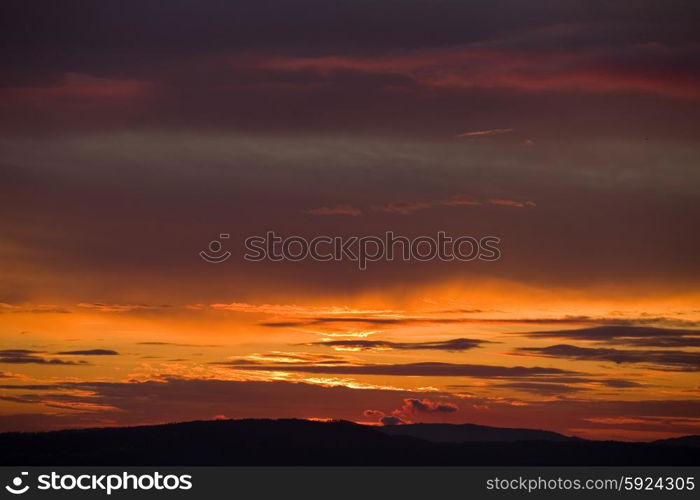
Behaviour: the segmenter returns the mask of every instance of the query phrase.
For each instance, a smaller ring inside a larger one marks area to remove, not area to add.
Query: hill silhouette
[[[693,447],[700,448],[700,435],[690,435],[676,438],[672,438],[654,441],[653,444],[659,444],[663,445],[676,446]]]
[[[313,465],[700,465],[700,453],[697,448],[659,443],[636,443],[585,441],[547,432],[486,427],[484,432],[496,439],[502,430],[504,439],[491,441],[436,442],[400,434],[404,431],[395,427],[376,428],[343,421],[323,422],[290,419],[276,420],[250,419],[201,421],[150,426],[69,430],[38,433],[0,433],[0,465]],[[416,424],[409,427],[408,432],[426,435],[437,432],[433,424]],[[463,427],[453,435],[471,435],[479,426],[469,427]],[[514,440],[516,436],[523,436],[523,440]]]
[[[409,436],[437,443],[486,442],[548,441],[562,442],[579,441],[581,439],[563,435],[555,432],[520,428],[501,428],[471,424],[409,424],[405,425],[384,426],[379,429],[383,432],[395,436]]]

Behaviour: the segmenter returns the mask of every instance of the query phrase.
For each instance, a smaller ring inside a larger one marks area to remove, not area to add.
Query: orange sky
[[[676,352],[680,349],[629,345],[639,340],[663,341],[669,333],[696,346],[699,334],[686,328],[698,322],[697,295],[624,298],[610,291],[582,292],[550,291],[508,283],[492,282],[471,288],[452,284],[384,295],[370,294],[342,299],[301,297],[284,303],[138,304],[2,304],[2,329],[15,334],[4,339],[2,419],[4,429],[71,427],[75,425],[130,424],[196,418],[298,416],[312,418],[343,418],[360,422],[377,422],[382,415],[394,415],[405,421],[473,422],[490,425],[542,427],[589,438],[645,439],[694,433],[700,424],[696,416],[697,384],[697,357],[687,361],[652,357],[650,351]],[[218,391],[201,401],[180,402],[166,415],[159,410],[157,393],[176,380],[240,384],[264,381],[291,387],[309,384],[318,387],[328,407],[305,395],[297,401],[259,401],[249,395],[222,401]],[[629,362],[606,358],[612,351],[581,358],[521,350],[564,344],[585,349],[607,349],[640,355]],[[110,383],[126,391],[149,382],[157,384],[139,412],[121,408],[120,397],[104,391],[99,384]],[[409,398],[450,405],[450,411],[414,410],[401,402]],[[333,388],[344,387],[358,393],[353,408],[335,402]],[[581,339],[570,336],[589,328],[602,333],[599,339]],[[616,340],[613,334],[624,325],[635,325]],[[531,332],[553,332],[542,338]],[[33,351],[12,355],[18,348]],[[31,414],[37,420],[16,417]]]

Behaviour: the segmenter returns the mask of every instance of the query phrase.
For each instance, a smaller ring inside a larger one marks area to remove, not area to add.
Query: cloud
[[[189,347],[220,347],[220,345],[204,344],[196,344],[178,343],[158,341],[146,341],[144,342],[138,342],[137,345],[163,346]]]
[[[514,382],[512,383],[498,384],[497,387],[513,389],[518,391],[548,396],[571,393],[587,390],[585,387],[578,387],[570,385],[551,383],[525,382]]]
[[[56,204],[55,217],[67,223],[60,235],[42,217],[43,209],[34,205],[29,216],[39,231],[50,231],[57,244],[40,248],[30,237],[22,237],[26,257],[42,268],[47,278],[40,284],[25,277],[15,277],[30,289],[49,287],[73,302],[99,298],[79,292],[93,280],[111,280],[115,287],[97,303],[128,305],[125,281],[118,278],[126,273],[144,292],[146,303],[157,304],[156,299],[188,304],[222,302],[224,285],[205,286],[198,270],[199,260],[188,262],[179,254],[158,255],[158,226],[169,215],[188,221],[181,234],[187,247],[198,248],[212,239],[194,219],[222,228],[234,223],[233,235],[253,234],[273,218],[289,216],[287,234],[372,234],[392,217],[396,234],[423,234],[438,227],[453,235],[464,234],[466,222],[472,234],[496,234],[507,238],[510,257],[493,266],[476,262],[462,268],[466,278],[515,280],[544,289],[555,283],[564,286],[581,285],[586,292],[600,280],[620,279],[624,287],[642,275],[681,274],[677,266],[652,266],[652,256],[666,255],[689,221],[682,214],[688,198],[678,196],[667,209],[679,214],[673,229],[662,224],[662,195],[635,183],[640,195],[624,204],[618,190],[621,172],[592,171],[582,164],[594,161],[578,148],[564,159],[549,151],[553,155],[540,172],[554,185],[566,185],[567,213],[591,226],[596,235],[575,234],[573,227],[559,227],[561,204],[553,193],[529,183],[536,170],[537,159],[523,159],[523,168],[498,164],[497,151],[484,155],[455,151],[451,141],[438,145],[428,141],[413,142],[384,139],[374,143],[356,134],[343,139],[282,139],[225,132],[213,139],[193,131],[192,135],[145,133],[97,135],[86,139],[35,139],[2,145],[12,150],[13,163],[33,166],[7,185],[10,194],[35,187],[41,197]],[[360,292],[389,284],[412,286],[454,280],[454,264],[435,261],[419,265],[382,261],[371,274],[354,273],[348,263],[259,263],[254,266],[230,259],[221,270],[232,285],[231,293],[242,298],[242,281],[232,282],[233,274],[250,281],[256,273],[275,287],[296,286],[306,282],[309,295]],[[522,202],[532,199],[538,205],[536,209],[504,207],[436,208],[402,220],[397,216],[346,217],[347,226],[334,226],[333,217],[314,217],[298,214],[317,200],[310,172],[319,169],[325,182],[332,182],[336,175],[349,185],[341,196],[364,208],[380,200],[450,200],[450,194],[463,192],[480,201],[496,196]],[[195,174],[202,189],[226,190],[226,210],[212,212],[207,204],[201,204],[183,185],[199,161],[218,166],[227,158],[240,164],[251,162],[268,165],[235,185],[218,183],[210,169]],[[88,163],[110,166],[123,161],[131,182],[141,187],[142,198],[126,212],[114,211],[117,194],[107,182],[90,176]],[[90,198],[96,210],[77,219],[71,218],[70,192],[50,189],[50,176],[71,175],[94,187]],[[632,212],[642,218],[648,215],[658,238],[632,253],[630,228],[622,223]],[[166,259],[169,266],[180,265],[182,282],[187,285],[168,295],[174,277],[163,270],[156,280],[146,280],[144,270],[160,260]],[[637,172],[645,186],[653,171],[651,165],[613,150],[609,161]],[[128,225],[130,239],[142,242],[138,253],[129,252],[124,241],[105,245],[109,226]],[[172,190],[148,182],[156,170],[181,163],[182,170],[172,170]],[[360,187],[361,177],[351,166],[365,162],[381,178],[376,186]],[[61,262],[79,264],[91,272],[87,282],[55,271]],[[603,237],[611,237],[621,252],[584,252],[585,244]],[[402,161],[416,173],[392,189],[391,175]],[[692,245],[678,247],[679,257],[688,276],[696,262],[687,254]],[[139,156],[127,152],[138,151],[160,160],[155,164],[139,168]],[[272,192],[261,187],[266,182],[274,182],[285,201],[275,203]],[[550,250],[546,257],[531,244],[534,232]],[[77,154],[85,140],[96,143],[89,158]],[[238,190],[248,190],[252,206],[247,212]],[[339,161],[336,174],[317,165]],[[100,238],[86,238],[79,225],[87,226]],[[50,261],[35,259],[30,249],[52,256]],[[590,174],[592,185],[584,191],[576,187]],[[261,280],[248,297],[263,297]],[[669,150],[673,165],[683,164],[681,155]],[[615,189],[597,189],[600,182],[613,182]],[[57,166],[52,168],[48,150],[55,151]],[[233,221],[225,213],[247,213]],[[157,212],[158,221],[140,216]],[[22,206],[22,198],[13,194],[16,207]],[[571,169],[558,166],[572,159]],[[597,216],[604,221],[600,226],[592,223]],[[20,235],[21,225],[10,221]],[[340,162],[347,148],[350,158]],[[649,285],[661,276],[649,276]],[[677,283],[671,276],[662,282]],[[107,224],[100,225],[97,212]],[[81,243],[72,249],[70,241]],[[42,156],[34,164],[33,155]]]
[[[384,205],[377,205],[372,207],[372,210],[382,212],[395,214],[408,215],[418,211],[424,210],[434,206],[434,202],[424,202],[417,201],[413,202],[397,202]]]
[[[525,92],[555,91],[585,93],[607,93],[614,92],[647,93],[682,99],[697,98],[697,74],[678,66],[673,73],[665,77],[639,63],[640,56],[652,67],[661,67],[665,64],[676,65],[678,60],[697,56],[697,49],[676,49],[627,45],[619,48],[615,54],[596,48],[574,51],[554,51],[543,48],[527,51],[510,48],[475,49],[471,48],[449,48],[427,51],[370,57],[320,57],[277,58],[267,62],[266,67],[275,69],[316,71],[319,75],[330,75],[341,69],[371,74],[391,72],[412,79],[416,86],[432,89],[504,88]],[[477,137],[507,133],[512,129],[494,129],[468,132],[457,137]]]
[[[60,81],[51,86],[37,87],[33,86],[21,87],[14,87],[9,94],[16,98],[29,100],[38,99],[47,101],[56,100],[96,100],[118,102],[148,96],[156,86],[153,82],[146,81],[119,79],[101,78],[79,73],[65,72],[60,77]]]
[[[43,391],[58,390],[65,389],[67,386],[60,384],[24,384],[20,385],[0,385],[0,389],[12,390],[25,391]]]
[[[491,129],[465,132],[455,136],[458,138],[487,137],[490,136],[501,135],[513,132],[513,129],[509,128],[494,128],[496,129]]]
[[[576,376],[551,376],[535,376],[527,377],[528,380],[502,383],[492,386],[498,388],[514,389],[519,391],[542,395],[553,395],[592,390],[599,387],[622,389],[645,387],[645,384],[626,379],[616,378],[599,378]],[[477,387],[473,384],[471,385],[463,384],[451,384],[446,387],[451,390],[459,390]]]
[[[504,198],[489,198],[484,200],[480,200],[472,196],[466,195],[457,195],[452,197],[440,200],[422,201],[400,202],[391,203],[384,205],[374,205],[371,210],[382,212],[404,215],[409,215],[419,211],[426,210],[435,207],[445,207],[452,208],[471,207],[489,205],[521,208],[537,206],[533,201],[521,201]]]
[[[166,378],[158,380],[139,382],[68,382],[39,386],[13,386],[15,395],[2,397],[12,398],[15,402],[36,405],[72,407],[73,412],[56,415],[22,414],[0,416],[0,431],[45,429],[109,425],[133,425],[159,422],[210,419],[216,415],[225,414],[235,418],[312,418],[353,419],[359,416],[363,408],[374,408],[386,405],[399,406],[404,398],[417,396],[414,392],[376,389],[352,389],[340,386],[335,387],[279,381],[247,381],[203,379]],[[30,389],[32,394],[21,394]]]
[[[21,314],[68,314],[71,312],[67,309],[56,305],[46,304],[20,304],[0,303],[0,313],[7,312]]]
[[[517,119],[541,125],[541,114],[554,117],[561,104],[578,103],[585,113],[588,102],[578,94],[619,98],[620,93],[691,99],[697,98],[697,38],[689,22],[698,13],[691,7],[630,6],[583,12],[577,4],[549,5],[533,13],[512,0],[497,13],[492,6],[449,1],[435,7],[416,1],[398,11],[390,5],[372,8],[372,22],[368,24],[366,4],[323,6],[319,0],[304,0],[295,8],[277,0],[265,0],[242,15],[232,7],[213,2],[196,7],[189,1],[170,9],[167,24],[154,13],[144,13],[132,1],[120,9],[83,8],[75,19],[56,7],[46,14],[65,30],[49,28],[24,6],[9,13],[2,27],[10,55],[3,60],[2,86],[7,104],[19,119],[28,105],[41,116],[21,121],[26,129],[67,127],[97,130],[114,124],[127,127],[234,128],[324,132],[349,126],[366,130],[376,127],[422,131],[441,136],[467,129],[466,134],[484,132],[482,123],[507,124],[522,129]],[[283,24],[299,10],[310,13],[307,21]],[[483,106],[474,106],[474,92],[482,92]],[[122,99],[137,99],[138,105],[123,106]],[[8,128],[17,122],[11,114],[4,125]],[[654,98],[646,99],[647,108],[655,108]],[[63,118],[52,125],[50,117],[58,114]],[[180,35],[173,41],[172,25]],[[618,115],[629,123],[636,118]],[[269,12],[282,13],[272,20]],[[597,104],[605,112],[604,100]]]
[[[210,419],[222,414],[235,418],[328,418],[354,420],[362,416],[363,409],[372,409],[369,417],[397,416],[391,408],[401,408],[405,399],[425,399],[426,393],[375,389],[353,389],[341,386],[331,387],[305,383],[176,378],[169,377],[150,381],[110,382],[91,381],[19,386],[10,387],[18,401],[31,405],[56,404],[67,406],[59,412],[0,414],[0,431],[41,430],[63,428],[145,424],[178,421]],[[663,422],[655,430],[675,435],[696,434],[700,431],[700,422],[688,420],[700,414],[700,400],[646,400],[608,401],[597,398],[555,399],[525,402],[510,398],[456,398],[446,394],[430,393],[430,398],[459,405],[458,412],[412,413],[418,418],[433,422],[435,418],[455,423],[469,422],[485,425],[511,427],[515,421],[519,427],[541,428],[570,433],[566,430],[583,424],[585,418],[637,418],[641,415],[652,416]],[[21,393],[27,391],[38,393],[31,397]],[[590,423],[593,428],[606,426]]]
[[[236,365],[258,365],[268,363],[278,363],[282,366],[301,365],[305,366],[312,363],[316,365],[333,365],[349,363],[349,359],[343,356],[335,355],[294,352],[273,351],[266,353],[257,353],[249,354],[243,357],[237,358],[229,362],[224,362],[223,364],[230,363]]]
[[[381,309],[353,308],[345,306],[307,306],[292,304],[258,304],[235,302],[233,303],[215,303],[210,305],[211,309],[256,314],[275,314],[295,316],[318,315],[350,315],[354,314],[359,315],[396,316],[403,311],[388,309]]]
[[[603,325],[601,326],[568,330],[555,330],[530,332],[524,335],[535,338],[562,338],[576,340],[583,340],[609,343],[649,347],[700,347],[700,330],[671,328],[663,328],[647,326],[617,325]]]
[[[403,399],[403,405],[399,408],[394,410],[388,414],[378,410],[368,409],[363,412],[364,415],[370,417],[378,417],[379,424],[386,425],[401,425],[413,423],[409,417],[425,415],[453,414],[459,411],[459,407],[453,403],[445,401],[434,401],[429,399],[412,397]]]
[[[499,206],[514,207],[520,208],[529,207],[533,207],[537,205],[531,201],[520,201],[504,198],[490,198],[486,201],[490,204]]]
[[[125,313],[143,311],[153,311],[168,310],[173,306],[167,305],[132,304],[116,304],[94,303],[79,303],[78,307],[82,309],[108,313],[112,312],[119,313]]]
[[[404,425],[410,423],[398,416],[394,415],[386,415],[381,417],[380,421],[382,425],[388,426],[397,425]]]
[[[241,364],[235,361],[218,362],[214,364],[248,370],[271,371],[287,371],[292,372],[355,375],[419,376],[428,376],[496,378],[516,378],[540,375],[553,375],[576,374],[576,372],[554,368],[514,366],[513,367],[470,364],[457,364],[437,362],[425,362],[401,364],[374,364],[333,366],[270,364]]]
[[[637,347],[661,347],[665,348],[678,347],[700,347],[700,336],[680,336],[676,337],[670,336],[669,337],[649,338],[627,338],[609,341],[610,343],[627,345]]]
[[[396,342],[377,340],[337,340],[312,343],[308,345],[314,345],[330,347],[336,350],[355,350],[364,351],[387,350],[437,350],[454,352],[473,349],[490,342],[485,340],[464,338],[455,338],[450,340],[426,342]]]
[[[457,195],[447,199],[437,202],[438,205],[448,207],[479,206],[485,204],[481,201],[480,201],[472,196],[466,195]]]
[[[7,350],[0,350],[0,363],[17,364],[39,364],[62,365],[82,365],[87,364],[83,361],[77,362],[53,358],[46,358],[41,351],[28,350],[24,349],[9,349]]]
[[[321,325],[331,325],[335,323],[349,323],[359,325],[376,325],[395,326],[418,325],[465,324],[475,323],[482,324],[526,325],[531,324],[549,325],[566,324],[603,324],[606,328],[612,325],[625,326],[644,324],[686,324],[690,326],[699,326],[699,322],[695,321],[664,317],[638,317],[622,318],[600,317],[581,315],[571,315],[551,317],[526,317],[504,318],[466,315],[460,316],[448,315],[442,316],[436,315],[430,316],[412,315],[406,314],[401,311],[386,311],[375,314],[364,314],[357,310],[355,315],[344,315],[341,310],[336,310],[334,315],[311,315],[312,311],[308,310],[309,316],[304,316],[303,312],[293,313],[298,319],[278,319],[259,322],[262,326],[282,328]],[[558,337],[550,334],[558,332],[543,331],[544,332],[515,332],[514,335],[523,335],[533,337]],[[479,311],[466,311],[470,314]],[[575,330],[560,330],[566,332]],[[263,308],[258,312],[264,312]]]
[[[349,205],[338,205],[330,207],[323,207],[308,209],[303,212],[310,215],[321,216],[343,215],[352,216],[357,216],[362,214],[362,211],[360,209],[353,207]]]
[[[21,404],[39,404],[49,408],[76,411],[89,413],[111,411],[115,411],[118,409],[112,406],[98,403],[94,401],[90,401],[85,398],[78,395],[67,393],[51,393],[49,394],[28,394],[16,396],[8,396],[0,395],[0,400]]]
[[[602,385],[613,388],[625,388],[642,387],[645,385],[631,380],[622,379],[615,378],[611,379],[607,379],[600,381]]]
[[[378,410],[366,409],[368,410],[364,410],[363,415],[369,417],[380,417],[386,415],[382,412]]]
[[[377,417],[379,423],[383,425],[402,425],[411,423],[406,417],[400,414],[398,410],[396,410],[391,414],[387,414],[379,410],[369,409],[363,411],[363,415],[369,417]]]
[[[456,412],[460,409],[456,404],[447,402],[438,402],[427,399],[406,398],[402,407],[402,411],[409,413],[417,412],[418,413],[452,413]]]
[[[673,350],[626,350],[610,348],[595,348],[581,347],[565,344],[561,344],[544,347],[528,347],[518,348],[518,352],[527,355],[550,357],[558,357],[586,361],[607,361],[617,363],[642,363],[661,370],[684,371],[700,371],[700,352],[692,352]]]
[[[80,355],[93,356],[98,355],[96,356],[105,355],[116,355],[120,354],[117,351],[108,349],[92,349],[88,350],[62,351],[56,354],[63,355]]]

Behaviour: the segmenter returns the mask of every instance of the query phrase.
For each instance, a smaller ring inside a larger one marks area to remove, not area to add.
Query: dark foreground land
[[[545,431],[522,429],[504,429],[472,425],[416,424],[405,426],[372,427],[346,422],[319,422],[303,420],[226,420],[222,421],[202,421],[152,426],[71,430],[40,433],[0,433],[0,465],[330,465],[700,465],[700,438],[696,436],[649,443],[629,443],[610,441],[588,441]]]

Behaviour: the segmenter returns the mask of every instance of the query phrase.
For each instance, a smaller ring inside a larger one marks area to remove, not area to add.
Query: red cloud
[[[340,215],[357,216],[361,214],[361,210],[351,206],[347,205],[339,205],[332,207],[322,207],[310,209],[303,212],[310,215],[321,216]]]
[[[7,89],[9,97],[33,99],[100,100],[117,100],[141,97],[150,93],[153,89],[155,84],[148,81],[101,78],[75,73],[66,73],[59,84],[48,86],[18,87]]]
[[[426,87],[453,87],[512,88],[523,91],[579,91],[599,93],[625,91],[658,93],[669,97],[694,99],[700,96],[700,82],[692,70],[663,71],[675,57],[673,50],[651,46],[643,47],[626,47],[618,56],[620,60],[611,60],[609,54],[594,50],[571,53],[539,51],[495,50],[472,50],[456,49],[424,51],[398,55],[367,58],[334,56],[273,59],[261,63],[263,68],[283,70],[310,70],[326,76],[337,70],[347,70],[370,73],[391,73],[403,75]],[[644,64],[637,63],[641,52],[644,57]]]

